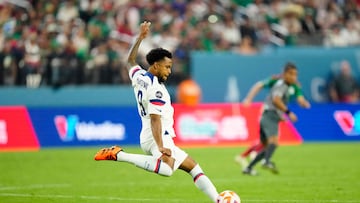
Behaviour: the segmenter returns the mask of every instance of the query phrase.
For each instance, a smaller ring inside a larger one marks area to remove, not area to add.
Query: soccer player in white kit
[[[164,84],[171,72],[172,62],[172,54],[167,50],[160,48],[153,49],[147,54],[146,58],[150,66],[147,71],[141,68],[136,62],[137,53],[142,40],[146,37],[149,32],[150,22],[145,21],[140,26],[140,32],[135,42],[130,51],[128,58],[129,76],[131,80],[137,102],[138,111],[142,121],[142,129],[140,135],[140,143],[142,150],[148,155],[125,153],[121,147],[117,146],[101,149],[95,156],[95,160],[111,160],[131,163],[140,168],[165,176],[171,176],[175,170],[179,169],[183,170],[191,175],[196,186],[202,191],[215,203],[218,195],[216,188],[197,163],[184,151],[175,145],[173,141],[175,134],[173,127],[173,115],[174,111],[171,103],[170,96]]]

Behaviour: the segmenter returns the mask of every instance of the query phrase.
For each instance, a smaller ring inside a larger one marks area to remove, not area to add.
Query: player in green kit
[[[263,89],[267,89],[268,90],[272,88],[274,84],[276,84],[277,81],[282,79],[282,74],[277,74],[263,80],[259,81],[252,86],[252,87],[245,98],[242,103],[245,107],[249,106],[252,102],[254,97]],[[248,166],[248,162],[249,158],[251,160],[255,158],[257,154],[263,150],[264,149],[264,145],[258,140],[250,145],[246,150],[239,154],[235,156],[235,161],[240,164],[243,168],[244,169]],[[298,82],[294,84],[293,83],[294,91],[295,89],[294,94],[290,96],[296,99],[300,105],[304,104],[309,105],[304,102],[304,97],[299,83]]]
[[[260,125],[260,140],[263,148],[243,171],[244,174],[253,175],[257,174],[253,168],[260,160],[265,159],[263,167],[270,170],[275,173],[279,173],[275,165],[271,160],[271,158],[278,145],[278,127],[279,122],[286,119],[286,117],[293,122],[297,122],[297,117],[295,113],[290,110],[287,106],[287,104],[291,97],[296,97],[298,104],[302,107],[307,108],[311,107],[309,103],[303,96],[297,83],[297,67],[292,63],[287,63],[285,66],[282,77],[278,79],[268,81],[268,83],[262,83],[263,85],[258,84],[257,91],[256,86],[248,93],[250,94],[246,97],[251,101],[254,96],[266,85],[270,87],[270,92],[264,103],[264,108],[261,116]]]

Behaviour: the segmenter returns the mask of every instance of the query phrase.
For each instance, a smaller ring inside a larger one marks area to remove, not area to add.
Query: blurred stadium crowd
[[[145,62],[143,55],[152,48],[161,46],[168,49],[174,53],[173,75],[169,80],[169,84],[177,84],[189,76],[189,53],[194,50],[209,51],[229,51],[245,55],[255,54],[275,46],[295,46],[318,45],[342,47],[347,46],[355,46],[360,44],[360,0],[195,0],[70,0],[66,1],[56,0],[3,0],[0,7],[0,85],[18,85],[36,87],[40,85],[51,86],[90,84],[94,85],[105,84],[129,84],[125,63],[128,49],[137,31],[138,25],[144,19],[152,22],[152,35],[142,44],[140,61]]]

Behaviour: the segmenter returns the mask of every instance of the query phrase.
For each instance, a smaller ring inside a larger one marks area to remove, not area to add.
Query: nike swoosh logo
[[[162,112],[162,110],[157,108],[155,108],[157,111]]]

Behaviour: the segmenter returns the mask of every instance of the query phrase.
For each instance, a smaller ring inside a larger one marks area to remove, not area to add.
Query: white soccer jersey
[[[173,127],[174,122],[173,119],[174,110],[171,104],[170,96],[164,84],[158,82],[158,78],[140,67],[141,66],[137,65],[132,67],[129,71],[129,76],[131,80],[134,91],[135,97],[137,101],[138,112],[141,118],[142,122],[142,128],[140,136],[140,144],[153,139],[153,137],[151,129],[150,114],[156,114],[161,116],[162,130],[163,135],[169,135],[175,138],[175,133]]]

